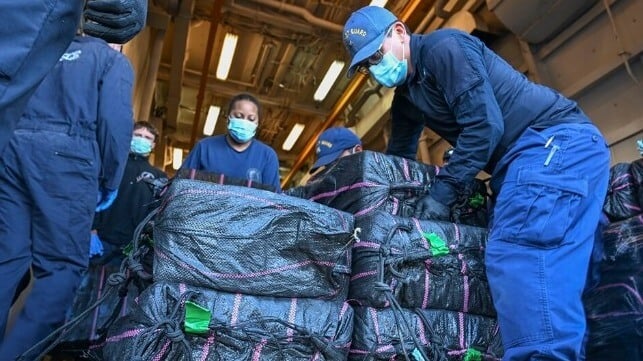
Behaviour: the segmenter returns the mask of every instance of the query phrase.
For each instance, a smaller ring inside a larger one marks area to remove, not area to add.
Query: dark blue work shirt
[[[441,29],[426,35],[411,35],[411,54],[410,65],[413,70],[404,84],[396,89],[391,110],[393,126],[387,153],[412,159],[416,158],[418,139],[425,125],[456,147],[448,164],[440,172],[433,187],[432,196],[437,200],[448,205],[453,203],[462,187],[470,183],[482,169],[492,174],[496,164],[527,127],[542,129],[561,123],[591,123],[574,102],[550,88],[530,82],[522,73],[517,71],[475,37],[456,29]]]
[[[279,166],[277,154],[272,148],[253,138],[249,147],[240,152],[232,148],[228,143],[225,134],[206,138],[197,143],[183,163],[181,168],[189,168],[222,174],[239,179],[245,179],[260,183],[274,186],[280,192]]]

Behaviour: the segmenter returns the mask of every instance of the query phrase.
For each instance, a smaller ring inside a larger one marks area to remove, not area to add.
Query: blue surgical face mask
[[[403,83],[406,78],[408,70],[408,63],[405,57],[401,60],[400,60],[390,51],[383,55],[382,60],[377,64],[369,66],[369,71],[378,82],[382,85],[389,88],[395,87]]]
[[[229,117],[228,126],[228,131],[230,136],[236,141],[240,143],[245,143],[251,140],[256,134],[257,124],[251,121],[241,118]]]
[[[133,136],[131,141],[130,148],[130,152],[141,155],[147,155],[151,153],[152,149],[152,141],[148,139],[138,136]]]

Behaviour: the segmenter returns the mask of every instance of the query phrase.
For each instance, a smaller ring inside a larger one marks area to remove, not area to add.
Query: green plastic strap
[[[449,249],[446,245],[446,242],[434,233],[423,233],[423,236],[430,242],[431,248],[431,252],[433,256],[441,256],[445,255],[449,253]]]
[[[185,315],[184,328],[186,333],[197,334],[205,334],[209,333],[209,325],[211,317],[211,313],[208,309],[201,306],[190,301],[186,301],[185,306]]]
[[[419,349],[415,348],[411,354],[415,361],[426,361],[423,357]]]
[[[473,349],[468,349],[465,354],[463,360],[464,361],[482,361],[482,355],[480,351]]]
[[[134,246],[133,242],[131,242],[127,244],[126,247],[124,247],[123,251],[122,251],[125,256],[129,256],[133,250]]]
[[[476,194],[469,198],[469,205],[474,208],[477,208],[484,204],[484,198],[480,193],[476,193]]]

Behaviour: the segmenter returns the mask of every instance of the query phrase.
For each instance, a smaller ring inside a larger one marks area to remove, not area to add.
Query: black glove
[[[124,44],[140,32],[145,25],[146,20],[148,0],[88,0],[84,13],[86,21],[82,30],[88,35],[100,38],[110,43]]]
[[[448,221],[450,214],[450,208],[434,199],[429,195],[428,195],[418,200],[417,206],[416,204],[415,218],[429,220],[437,220]]]

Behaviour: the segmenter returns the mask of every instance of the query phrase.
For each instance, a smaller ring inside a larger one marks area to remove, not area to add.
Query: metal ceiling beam
[[[281,183],[282,189],[285,189],[288,184],[310,155],[315,147],[318,138],[321,133],[333,124],[344,108],[361,87],[366,83],[367,77],[360,73],[357,74],[348,85],[342,96],[338,100],[333,107],[327,119],[305,146],[289,172],[284,178]],[[405,23],[421,2],[420,0],[410,0],[402,11],[398,18]]]
[[[204,60],[198,93],[195,113],[190,141],[190,149],[194,146],[200,125],[200,116],[203,106],[205,89],[208,81],[210,65],[213,51],[213,47],[218,25],[221,19],[221,10],[223,6],[224,0],[215,0],[212,9],[210,20],[210,27],[206,47]],[[183,85],[181,81],[177,86],[182,87]]]
[[[321,108],[306,105],[298,103],[285,103],[282,97],[269,97],[256,94],[262,105],[281,107],[286,107],[295,112],[311,116],[322,117],[326,117],[328,112]],[[224,85],[218,80],[214,76],[208,75],[206,89],[210,92],[220,96],[231,97],[245,90],[232,86]],[[198,88],[202,77],[202,73],[191,69],[186,69],[183,85],[194,88]],[[166,63],[162,63],[158,75],[158,80],[169,81],[169,72],[170,66]]]

